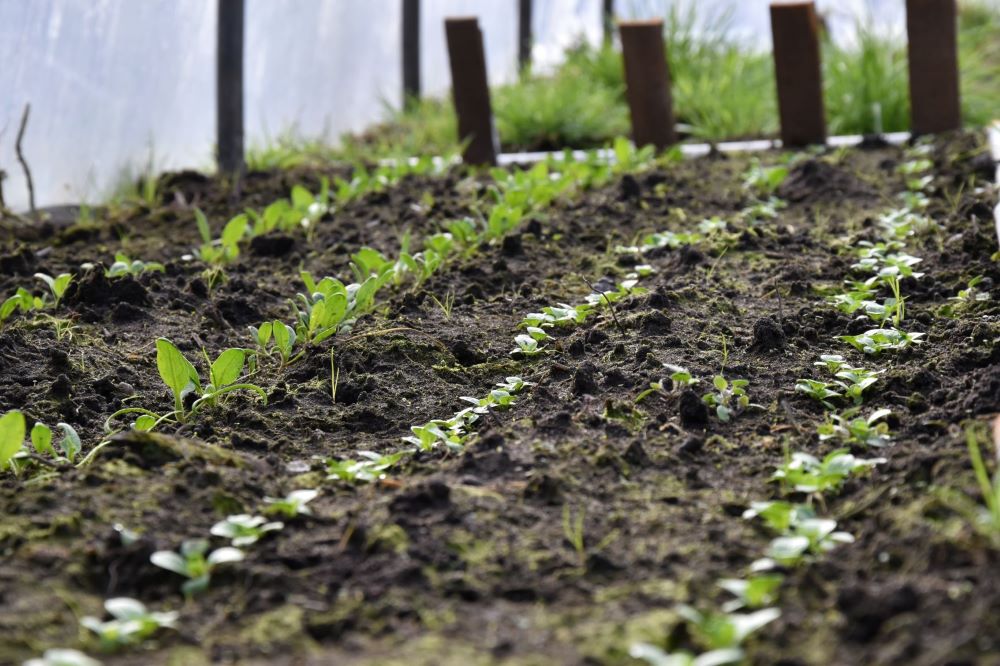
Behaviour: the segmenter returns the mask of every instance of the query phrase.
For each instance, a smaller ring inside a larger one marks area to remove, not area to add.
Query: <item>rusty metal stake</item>
[[[957,55],[957,9],[955,0],[906,0],[911,115],[911,131],[916,134],[935,133],[961,128],[961,117],[958,60]]]
[[[463,160],[470,164],[495,165],[499,142],[495,128],[491,106],[482,33],[476,17],[453,17],[445,19],[445,27],[452,80],[452,95],[458,123],[458,133],[460,141],[467,141],[463,154]]]
[[[618,24],[622,47],[625,75],[626,93],[631,115],[633,140],[637,146],[653,145],[659,151],[676,142],[672,102],[670,74],[665,52],[662,20],[655,19],[640,21],[622,21]]]
[[[826,143],[826,127],[822,88],[819,39],[819,26],[814,3],[809,2],[772,2],[770,6],[774,58],[782,142],[787,146],[800,146]]]

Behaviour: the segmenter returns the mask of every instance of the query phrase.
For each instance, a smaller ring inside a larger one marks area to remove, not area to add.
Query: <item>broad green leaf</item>
[[[294,344],[295,336],[294,329],[284,323],[276,320],[273,324],[273,334],[276,346],[286,357]]]
[[[54,456],[55,452],[52,446],[52,431],[48,426],[38,421],[33,427],[30,434],[31,441],[36,451],[40,454],[50,454]]]
[[[262,347],[266,347],[272,336],[273,326],[272,322],[265,322],[257,329],[255,329],[255,334],[258,344]]]
[[[82,443],[80,437],[73,427],[65,423],[61,422],[56,425],[63,431],[63,437],[59,444],[67,458],[72,464],[82,449]]]
[[[20,411],[12,410],[0,417],[0,469],[6,469],[11,459],[22,447],[25,437],[25,420],[23,415]]]
[[[310,192],[304,187],[300,185],[296,185],[292,188],[291,195],[292,204],[296,209],[303,210],[307,209],[314,201],[314,198]]]
[[[200,388],[200,381],[195,368],[184,356],[173,343],[165,338],[160,338],[156,340],[157,356],[157,365],[159,373],[164,382],[171,390],[175,396],[175,400],[179,403],[184,393],[194,387]]]
[[[221,236],[221,241],[223,246],[231,247],[236,246],[245,234],[248,224],[248,217],[244,214],[240,214],[228,221],[223,230]]]
[[[70,274],[66,273],[60,275],[56,278],[51,286],[53,292],[56,298],[61,298],[74,277]]]
[[[133,425],[133,429],[137,431],[150,431],[155,426],[156,420],[155,418],[149,415],[143,414],[137,418]]]
[[[195,207],[194,212],[196,222],[202,241],[206,244],[211,243],[212,239],[211,231],[205,214],[199,209]]]
[[[173,572],[183,576],[188,577],[189,573],[186,559],[179,554],[171,551],[156,551],[150,557],[151,563],[159,567]]]
[[[21,298],[17,294],[6,299],[0,306],[0,322],[2,322],[8,318],[21,303]]]
[[[211,382],[215,389],[219,389],[236,381],[242,373],[245,361],[245,353],[243,349],[235,348],[230,348],[221,353],[213,363],[210,370]]]
[[[722,391],[726,390],[728,387],[728,382],[724,377],[720,375],[716,375],[713,379],[713,384],[717,390]]]

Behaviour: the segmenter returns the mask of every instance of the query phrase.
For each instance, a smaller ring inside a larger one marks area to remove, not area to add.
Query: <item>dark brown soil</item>
[[[982,137],[965,135],[938,142],[929,212],[940,230],[909,244],[927,276],[909,284],[907,329],[926,333],[926,344],[902,353],[866,359],[833,338],[870,328],[826,304],[812,287],[837,283],[850,272],[844,240],[874,239],[874,220],[904,187],[897,147],[827,153],[796,164],[781,193],[790,203],[777,219],[751,230],[738,225],[727,243],[647,253],[657,273],[642,282],[650,290],[557,335],[550,355],[520,362],[509,355],[521,317],[546,305],[580,302],[601,278],[620,279],[637,259],[612,250],[650,231],[689,230],[706,217],[732,218],[751,201],[740,184],[750,160],[740,157],[694,160],[623,179],[534,216],[517,233],[438,274],[418,290],[386,290],[378,311],[283,372],[267,364],[255,381],[269,391],[268,407],[238,395],[182,427],[116,439],[86,468],[0,482],[0,663],[17,663],[52,646],[84,647],[77,617],[97,614],[108,596],[133,596],[158,609],[181,609],[178,632],[163,631],[142,649],[100,656],[107,664],[628,664],[628,646],[640,640],[675,648],[696,648],[674,608],[680,602],[713,609],[724,596],[715,581],[741,575],[765,550],[770,534],[740,517],[749,502],[781,495],[769,478],[787,446],[822,454],[831,448],[812,434],[824,411],[792,388],[822,353],[842,353],[855,363],[887,370],[868,402],[891,408],[895,444],[872,475],[850,481],[823,506],[857,541],[789,573],[781,594],[782,617],[747,642],[748,660],[756,664],[889,664],[1000,663],[1000,557],[938,498],[937,487],[976,491],[959,424],[1000,412],[1000,290],[990,188],[974,167]],[[17,317],[0,332],[0,413],[17,407],[33,419],[74,424],[88,449],[102,439],[102,423],[129,398],[154,410],[168,410],[172,399],[156,373],[154,340],[165,335],[188,354],[253,344],[246,326],[289,315],[300,268],[348,279],[348,255],[364,244],[394,254],[405,231],[418,238],[484,206],[482,187],[455,171],[443,177],[415,177],[339,209],[322,222],[311,245],[300,235],[263,236],[244,249],[225,283],[210,293],[196,263],[179,260],[198,242],[190,206],[206,209],[215,228],[246,206],[262,207],[299,183],[315,189],[319,171],[253,175],[238,202],[207,178],[183,173],[165,182],[163,206],[6,239],[0,247],[0,296],[32,282],[32,273],[74,271],[85,261],[109,263],[115,251],[166,264],[166,271],[110,281],[94,273],[75,282],[58,314],[72,320],[71,337],[57,338],[50,323]],[[149,554],[201,535],[226,514],[260,511],[263,497],[321,486],[313,511],[248,549],[247,561],[220,570],[206,593],[185,604],[177,576],[149,564]],[[353,486],[328,480],[318,457],[346,457],[358,450],[397,452],[410,426],[448,415],[514,373],[535,383],[511,409],[485,417],[465,451],[416,454],[382,483]],[[747,379],[754,408],[724,424],[703,409],[699,398],[724,362],[726,377]],[[703,380],[695,392],[656,393],[636,406],[635,396],[665,374],[662,363],[682,364]],[[937,309],[977,274],[993,299],[945,319]],[[582,514],[585,549],[574,550],[564,525]],[[330,393],[330,348],[341,373],[334,403]],[[116,523],[142,534],[138,542],[123,547]],[[455,299],[449,317],[440,305],[451,292]]]

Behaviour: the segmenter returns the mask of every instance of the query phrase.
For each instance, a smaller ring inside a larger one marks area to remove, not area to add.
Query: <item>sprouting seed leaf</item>
[[[239,214],[227,222],[221,234],[221,241],[223,246],[232,247],[236,246],[245,234],[248,223],[248,217],[244,214]]]
[[[160,375],[164,382],[172,391],[179,405],[183,394],[193,387],[200,388],[200,382],[196,369],[177,348],[174,344],[165,338],[160,338],[156,340],[157,356],[157,367]]]
[[[20,411],[12,410],[0,417],[0,470],[6,469],[13,456],[21,449],[25,436],[25,420],[23,415]]]
[[[211,231],[206,216],[199,208],[195,208],[194,213],[196,222],[202,241],[206,244],[211,243],[212,239]]]
[[[52,431],[48,426],[38,421],[33,427],[30,434],[31,441],[36,451],[40,454],[47,454],[54,455],[55,452],[52,446]]]
[[[72,463],[80,452],[82,448],[81,440],[78,434],[73,427],[66,423],[61,422],[56,425],[63,431],[63,437],[60,443],[60,447],[68,460]]]
[[[720,391],[725,391],[728,387],[728,383],[726,379],[720,375],[716,375],[713,379],[713,384],[716,389]]]
[[[221,353],[212,364],[210,371],[211,382],[215,389],[219,389],[236,381],[242,373],[245,362],[245,350],[237,348],[230,348]]]
[[[256,331],[255,335],[258,343],[262,347],[266,347],[272,336],[273,326],[272,322],[264,322]]]

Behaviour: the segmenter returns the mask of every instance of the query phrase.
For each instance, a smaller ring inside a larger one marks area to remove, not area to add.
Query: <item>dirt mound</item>
[[[869,198],[876,195],[875,189],[853,174],[841,168],[817,159],[807,159],[796,164],[791,168],[788,176],[777,192],[778,196],[791,202],[802,203],[832,202],[844,198]]]

